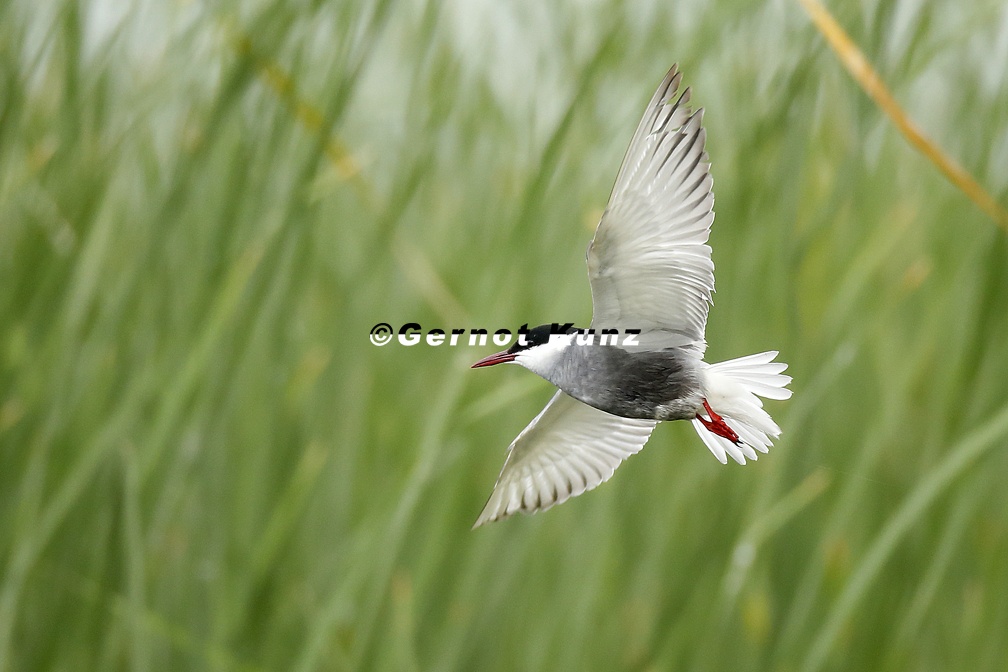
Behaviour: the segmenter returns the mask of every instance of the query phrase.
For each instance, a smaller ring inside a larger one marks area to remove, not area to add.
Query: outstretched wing
[[[702,123],[702,109],[692,114],[687,106],[690,94],[689,88],[675,99],[681,77],[674,65],[653,97],[627,151],[607,207],[588,250],[587,258],[593,301],[593,325],[672,332],[701,353],[705,348],[704,332],[714,285],[713,264],[707,243],[714,216],[712,185]]]
[[[643,448],[657,422],[619,417],[594,408],[558,391],[543,410],[519,435],[511,444],[507,458],[493,491],[474,527],[509,516],[517,511],[532,512],[543,510],[594,488],[609,478],[622,461]]]

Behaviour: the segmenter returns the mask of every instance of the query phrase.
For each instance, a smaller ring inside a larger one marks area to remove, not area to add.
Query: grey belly
[[[590,405],[621,417],[662,420],[693,419],[702,406],[703,398],[699,383],[697,360],[676,349],[647,352],[628,352],[616,347],[603,347],[589,357],[591,365],[579,378],[582,384],[567,393]]]

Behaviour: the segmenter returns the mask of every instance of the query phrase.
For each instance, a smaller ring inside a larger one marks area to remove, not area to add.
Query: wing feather
[[[689,88],[676,98],[681,76],[674,65],[655,93],[631,141],[616,180],[610,200],[587,253],[593,301],[593,326],[634,328],[677,333],[701,355],[705,348],[704,331],[714,288],[714,269],[708,240],[714,216],[709,157],[704,149],[706,134],[702,126],[702,109],[692,113],[688,106]]]
[[[509,448],[509,453],[493,491],[474,527],[507,517],[519,510],[529,513],[548,508],[596,487],[610,478],[620,463],[643,448],[657,422],[619,417],[591,407],[558,391],[539,415],[522,431]]]

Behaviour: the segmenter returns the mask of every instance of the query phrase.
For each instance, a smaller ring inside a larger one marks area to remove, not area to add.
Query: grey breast
[[[567,349],[568,358],[565,379],[559,386],[572,396],[594,407],[624,417],[663,420],[692,419],[702,405],[702,394],[699,382],[698,363],[695,357],[676,347],[652,351],[626,350],[618,346],[572,346]]]

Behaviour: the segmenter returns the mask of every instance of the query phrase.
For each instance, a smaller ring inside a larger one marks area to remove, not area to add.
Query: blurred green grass
[[[1008,246],[1001,232],[901,139],[841,68],[795,3],[563,3],[555,5],[411,2],[114,4],[66,1],[37,6],[23,1],[0,5],[0,669],[461,669],[1002,670],[1008,661],[1008,513],[998,484],[1008,473]],[[771,409],[785,433],[769,456],[744,468],[719,466],[685,425],[666,426],[601,489],[548,512],[470,531],[511,440],[551,394],[547,384],[518,370],[471,372],[466,366],[487,350],[369,345],[366,334],[375,323],[494,328],[591,317],[582,255],[644,104],[669,64],[678,61],[706,114],[718,210],[712,238],[718,289],[708,331],[711,361],[777,347],[794,374],[794,399]],[[834,9],[910,114],[1004,204],[1008,198],[1008,12],[998,0],[962,4],[868,1]],[[348,149],[356,174],[330,160],[335,140]],[[322,114],[314,120],[293,101],[306,101]]]

